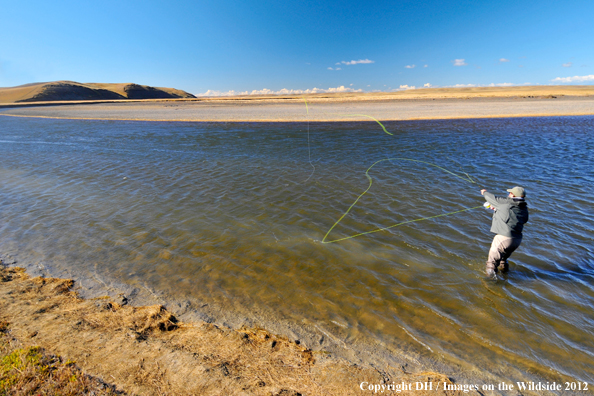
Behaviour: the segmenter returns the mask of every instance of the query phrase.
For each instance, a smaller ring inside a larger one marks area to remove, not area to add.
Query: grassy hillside
[[[190,98],[194,98],[194,95],[183,91],[171,88],[158,88],[149,86],[130,83],[111,84],[109,83],[81,83],[70,81],[56,81],[58,82],[36,83],[23,85],[15,87],[0,88],[0,103],[36,102],[59,101],[104,100],[149,99]]]

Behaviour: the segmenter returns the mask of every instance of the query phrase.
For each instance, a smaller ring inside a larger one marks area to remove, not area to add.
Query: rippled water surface
[[[403,122],[384,123],[391,137],[376,123],[226,124],[51,120],[0,117],[0,251],[51,275],[65,274],[110,285],[120,284],[134,290],[148,290],[162,300],[188,310],[218,305],[236,317],[249,312],[310,328],[338,345],[378,345],[386,350],[411,351],[425,358],[514,380],[535,374],[551,380],[570,378],[594,383],[594,159],[594,117]],[[328,244],[320,243],[326,233],[369,184],[365,171],[378,159],[401,158],[377,163],[369,173],[374,184],[326,239],[333,240],[399,223],[474,207],[484,202],[479,191],[483,187],[502,195],[513,185],[525,186],[531,215],[522,246],[512,255],[512,272],[498,281],[487,281],[482,271],[490,243],[490,215],[485,209],[476,209]]]

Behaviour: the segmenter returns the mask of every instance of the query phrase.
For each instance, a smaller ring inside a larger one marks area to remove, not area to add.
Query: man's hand
[[[480,189],[481,195],[485,195],[483,194],[488,190],[484,189],[481,189],[481,191]]]

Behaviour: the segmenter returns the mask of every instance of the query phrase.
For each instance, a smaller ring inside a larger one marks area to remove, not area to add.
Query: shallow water
[[[395,122],[384,124],[392,136],[386,134],[377,123],[225,124],[54,120],[0,117],[0,250],[53,276],[65,273],[110,284],[128,285],[133,290],[149,290],[165,302],[186,301],[186,311],[212,304],[222,306],[235,317],[256,311],[319,331],[321,345],[328,341],[344,345],[375,345],[388,351],[401,350],[469,372],[474,370],[513,380],[535,375],[548,380],[571,379],[594,383],[594,162],[593,158],[594,117]],[[512,255],[512,271],[497,281],[487,281],[482,273],[490,241],[490,213],[482,208],[409,224],[335,243],[321,244],[324,235],[368,186],[365,172],[375,161],[388,158],[406,158],[429,162],[445,169],[400,159],[378,163],[370,172],[374,185],[326,238],[332,240],[412,220],[482,205],[481,187],[504,196],[506,189],[518,184],[526,187],[531,219],[525,229],[523,245]]]

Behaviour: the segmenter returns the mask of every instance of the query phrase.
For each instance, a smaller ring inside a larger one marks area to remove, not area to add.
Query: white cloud
[[[342,61],[341,63],[346,65],[365,64],[375,63],[375,61],[367,59],[361,60],[360,58],[360,60]]]
[[[566,83],[575,82],[594,81],[594,75],[586,75],[588,76],[583,76],[563,77],[558,77],[554,79],[550,80],[553,82],[559,82]]]
[[[273,91],[269,89],[265,88],[261,90],[254,90],[249,94],[252,95],[264,95],[273,94]],[[281,93],[280,90],[279,93]]]
[[[329,70],[335,70],[331,67],[326,68]]]
[[[352,88],[347,88],[343,86],[339,86],[341,87],[331,88],[329,88],[325,90],[320,90],[318,89],[318,92],[332,93],[333,92],[363,92],[362,89],[360,89],[356,90]],[[298,93],[310,93],[308,92],[295,92]],[[314,88],[315,91],[317,88]]]
[[[501,58],[500,57],[499,62],[510,62],[510,60],[505,58]]]
[[[342,63],[339,62],[335,63],[335,65],[342,65],[340,64]]]
[[[205,97],[227,96],[250,95],[284,95],[299,94],[322,93],[331,93],[354,92],[363,92],[363,89],[355,89],[342,86],[338,87],[330,87],[326,89],[316,88],[301,90],[288,89],[284,88],[278,91],[274,91],[266,88],[259,90],[252,90],[251,92],[245,91],[235,91],[233,90],[225,92],[209,90],[204,93],[195,94],[196,96]]]
[[[508,86],[513,86],[517,84],[509,83],[492,83],[488,85],[488,86],[492,87],[499,86],[503,86],[507,87]]]
[[[341,68],[335,68],[335,70],[341,70]]]
[[[476,85],[474,84],[457,84],[450,87],[454,87],[459,88],[464,87],[476,87]]]
[[[454,59],[456,60],[452,61],[453,65],[456,66],[466,66],[467,64],[466,62],[465,64],[465,59]]]
[[[400,85],[400,89],[403,90],[416,89],[416,87],[414,86],[404,85]]]
[[[426,64],[422,67],[427,68],[429,66]]]
[[[571,62],[566,63],[562,64],[563,67],[571,67],[573,63]]]
[[[406,65],[405,68],[410,69],[412,69],[416,67],[416,65],[412,64],[414,65]]]
[[[250,93],[247,91],[236,91],[232,90],[225,92],[209,90],[208,90],[204,93],[195,94],[195,96],[205,96],[209,97],[220,96],[232,96],[243,95],[247,95]]]
[[[423,87],[428,88],[434,87],[431,85],[433,84],[427,83],[423,85]]]

